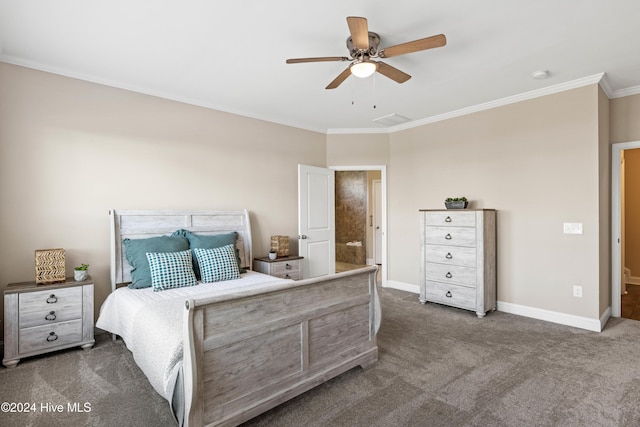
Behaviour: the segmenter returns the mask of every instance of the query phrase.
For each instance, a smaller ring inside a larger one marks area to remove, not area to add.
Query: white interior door
[[[373,180],[374,214],[374,219],[373,223],[374,227],[374,263],[380,265],[382,264],[382,214],[381,216],[382,208],[382,201],[381,180]]]
[[[298,224],[299,254],[304,257],[304,277],[309,278],[327,275],[335,273],[335,182],[334,171],[330,169],[304,165],[298,165]]]

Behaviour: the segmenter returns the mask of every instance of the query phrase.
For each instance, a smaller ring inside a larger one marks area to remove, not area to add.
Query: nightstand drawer
[[[75,343],[82,341],[82,319],[62,322],[52,325],[45,325],[22,329],[19,331],[19,351],[21,354]]]
[[[458,246],[475,247],[476,243],[476,229],[472,227],[453,227],[427,226],[425,232],[425,243],[429,244]]]
[[[294,256],[290,256],[288,257],[282,257],[274,260],[264,257],[254,259],[253,267],[255,271],[276,277],[286,279],[300,280],[304,278],[303,270],[304,266],[302,257]]]
[[[438,245],[425,245],[425,260],[429,262],[470,267],[476,267],[476,248]]]
[[[284,279],[301,280],[302,278],[299,271],[286,271],[288,272],[275,273],[271,275],[274,277],[282,278]]]
[[[272,268],[272,272],[274,275],[298,273],[300,270],[300,264],[301,260],[292,260],[290,261],[286,261],[273,263]]]
[[[48,324],[82,318],[82,287],[71,287],[73,288],[54,289],[35,292],[23,293],[19,295],[19,327],[22,328]]]

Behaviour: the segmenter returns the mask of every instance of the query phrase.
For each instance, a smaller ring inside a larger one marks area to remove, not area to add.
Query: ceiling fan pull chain
[[[373,109],[376,109],[377,88],[376,81],[376,75],[374,72],[373,77],[373,97],[374,101],[373,105]]]

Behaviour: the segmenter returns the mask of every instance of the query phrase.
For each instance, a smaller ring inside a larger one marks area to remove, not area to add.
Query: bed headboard
[[[235,231],[239,234],[236,246],[239,251],[242,267],[251,270],[252,258],[251,230],[248,211],[246,209],[235,211],[161,210],[110,210],[111,228],[111,279],[112,291],[116,289],[117,285],[131,282],[130,270],[131,268],[125,256],[123,242],[125,238],[138,239],[168,235],[179,229],[185,229],[198,234],[211,235]]]

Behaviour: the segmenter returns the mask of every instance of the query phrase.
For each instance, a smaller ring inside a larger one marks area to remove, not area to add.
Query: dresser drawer
[[[18,345],[20,354],[76,343],[82,341],[82,319],[62,322],[51,325],[46,325],[20,329],[19,334],[19,343]]]
[[[448,283],[452,283],[471,287],[475,287],[476,283],[476,275],[477,271],[476,268],[432,263],[426,263],[426,279],[436,281]]]
[[[451,227],[427,226],[425,232],[425,240],[427,244],[460,246],[475,247],[476,243],[476,229],[472,227]]]
[[[476,298],[476,289],[444,283],[427,281],[426,285],[425,294],[427,300],[433,302],[440,303],[465,309],[475,310]]]
[[[425,245],[425,253],[426,261],[432,263],[437,263],[451,265],[456,265],[476,268],[476,248],[439,245]]]
[[[476,217],[475,212],[471,211],[465,212],[435,211],[433,212],[426,212],[426,224],[430,226],[457,226],[474,227],[476,224]]]
[[[19,296],[19,327],[24,328],[82,318],[82,287],[72,287],[68,288],[47,290],[35,292],[21,293]]]

